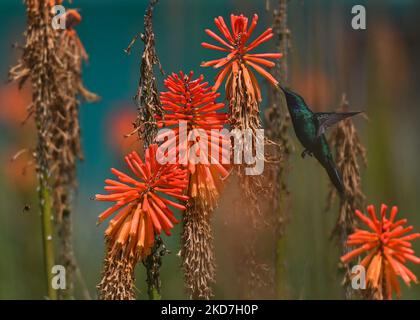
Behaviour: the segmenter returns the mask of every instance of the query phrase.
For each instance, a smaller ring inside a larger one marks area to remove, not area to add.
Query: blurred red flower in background
[[[343,263],[347,263],[366,251],[367,255],[360,263],[367,271],[367,284],[372,288],[379,291],[381,296],[384,295],[387,299],[391,299],[393,291],[400,297],[400,288],[397,279],[399,275],[408,286],[411,281],[417,283],[417,278],[405,265],[406,261],[410,261],[420,265],[420,258],[415,256],[412,247],[411,241],[420,237],[420,233],[416,233],[408,235],[406,234],[414,229],[412,226],[404,227],[402,226],[407,223],[407,219],[395,220],[398,210],[396,206],[392,207],[389,217],[386,217],[387,206],[382,203],[380,219],[378,219],[373,204],[367,207],[370,218],[358,210],[354,211],[357,216],[371,231],[356,229],[354,233],[349,236],[347,242],[347,246],[360,246],[340,258]]]
[[[107,122],[106,127],[110,130],[107,130],[108,140],[110,145],[113,149],[118,155],[124,155],[128,153],[133,150],[143,150],[143,143],[139,139],[137,134],[128,135],[134,130],[134,123],[137,117],[137,111],[132,106],[128,105],[120,105],[107,116]]]
[[[28,192],[35,189],[36,179],[33,161],[32,152],[23,148],[23,146],[32,145],[36,139],[34,121],[29,117],[27,109],[31,102],[31,91],[29,86],[24,86],[20,91],[17,84],[8,84],[0,88],[0,125],[5,127],[10,134],[2,134],[7,137],[6,144],[0,156],[1,170],[3,170],[6,178],[19,190],[23,192]],[[19,155],[13,161],[14,155]]]
[[[162,166],[156,159],[157,144],[148,146],[144,163],[135,151],[125,157],[125,161],[135,176],[135,179],[112,167],[111,172],[118,177],[118,181],[107,179],[105,189],[109,193],[105,195],[97,194],[94,199],[101,201],[116,202],[113,206],[99,215],[98,224],[117,212],[118,212],[110,222],[105,234],[113,251],[122,250],[125,255],[143,258],[149,254],[154,243],[155,235],[161,234],[162,229],[168,236],[173,227],[178,221],[174,216],[171,207],[181,210],[185,210],[185,206],[168,199],[164,196],[168,196],[185,202],[189,198],[182,194],[188,183],[187,178],[187,171],[176,165],[167,164]]]
[[[27,109],[30,104],[32,99],[31,92],[29,86],[25,86],[20,90],[17,84],[9,84],[4,86],[0,87],[0,121],[5,123],[7,125],[21,126],[24,121],[28,116]]]

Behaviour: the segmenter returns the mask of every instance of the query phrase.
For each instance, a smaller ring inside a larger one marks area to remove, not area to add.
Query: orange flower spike
[[[162,106],[166,113],[164,119],[158,118],[158,128],[175,126],[173,129],[176,134],[175,139],[163,141],[163,146],[168,147],[179,141],[179,130],[177,126],[181,120],[186,122],[188,134],[191,129],[201,129],[205,131],[208,137],[213,136],[212,129],[222,129],[227,122],[228,116],[225,112],[220,112],[225,107],[224,103],[217,103],[216,100],[221,94],[214,91],[208,86],[208,82],[204,82],[204,78],[201,74],[197,79],[193,80],[193,71],[187,77],[182,71],[177,74],[174,73],[164,80],[164,84],[169,91],[161,93],[161,98]],[[222,141],[223,137],[219,133],[216,137],[217,141]],[[177,148],[177,157],[180,150]],[[184,146],[179,148],[185,150]]]
[[[105,189],[109,194],[95,196],[95,200],[116,202],[114,205],[99,215],[98,224],[118,212],[111,221],[105,233],[110,241],[126,247],[124,252],[136,256],[144,256],[153,246],[155,234],[160,234],[162,229],[169,235],[174,223],[178,223],[170,207],[181,210],[185,210],[185,206],[165,198],[164,194],[187,202],[188,197],[182,194],[188,183],[186,170],[176,165],[169,164],[161,165],[156,159],[157,145],[150,145],[146,152],[145,161],[141,160],[140,156],[135,152],[130,153],[125,159],[128,166],[134,174],[136,179],[116,169],[111,170],[117,177],[119,181],[109,179],[105,180],[106,185]]]
[[[228,172],[220,162],[226,155],[225,144],[230,142],[219,130],[223,129],[228,120],[228,114],[222,110],[226,107],[223,103],[217,103],[216,101],[220,94],[213,90],[204,79],[202,75],[194,80],[192,71],[187,76],[182,72],[168,76],[164,83],[168,91],[161,93],[161,101],[165,114],[165,118],[157,117],[158,128],[166,127],[172,129],[175,134],[172,138],[166,138],[166,135],[158,135],[158,140],[164,140],[161,146],[166,155],[170,153],[175,154],[177,160],[185,165],[188,171],[189,184],[184,186],[188,188],[188,194],[191,198],[198,199],[208,206],[215,206],[220,192],[221,180],[227,177]],[[183,141],[179,125],[182,121],[187,138],[195,134],[194,141]],[[208,34],[224,45],[230,46],[229,41],[220,40],[214,33],[208,30]],[[166,213],[165,207],[157,201],[155,210],[159,213],[159,209]],[[166,193],[171,195],[173,187],[167,186]],[[226,57],[214,63],[225,63]],[[161,199],[165,206],[170,203],[165,199]],[[200,161],[195,164],[191,156]],[[176,182],[177,187],[181,185],[178,181],[172,180]],[[216,154],[212,153],[217,150]],[[223,27],[219,22],[220,27]]]
[[[386,215],[387,209],[386,205],[381,205],[380,218],[376,216],[374,206],[370,205],[367,209],[369,217],[358,210],[354,211],[356,215],[371,231],[356,229],[354,233],[348,236],[347,246],[360,246],[340,258],[343,263],[347,263],[365,252],[369,254],[360,262],[367,270],[367,280],[373,288],[377,288],[381,284],[380,279],[384,279],[385,289],[394,291],[399,297],[400,289],[396,277],[400,276],[407,285],[410,285],[411,281],[417,283],[417,278],[405,265],[407,260],[420,265],[420,258],[415,256],[412,247],[411,241],[420,238],[420,233],[405,235],[413,230],[413,226],[403,227],[408,219],[395,220],[398,210],[396,206],[392,208],[388,219]],[[392,298],[392,292],[388,292],[388,298]]]
[[[246,45],[256,26],[258,21],[258,15],[254,14],[252,21],[248,30],[248,19],[242,15],[238,16],[233,14],[230,16],[231,26],[231,32],[222,17],[215,18],[215,24],[223,36],[227,41],[222,38],[211,30],[207,29],[205,31],[208,35],[223,46],[219,46],[204,42],[201,45],[206,48],[230,53],[224,58],[204,62],[200,65],[204,67],[223,68],[216,77],[213,89],[217,90],[220,86],[227,75],[232,73],[240,67],[244,67],[249,66],[259,73],[275,86],[277,86],[279,82],[260,65],[270,68],[274,67],[275,63],[266,59],[278,59],[282,57],[282,53],[272,53],[252,54],[249,52],[270,39],[274,36],[272,29],[268,28],[259,36],[247,46]],[[239,66],[234,64],[239,63]]]

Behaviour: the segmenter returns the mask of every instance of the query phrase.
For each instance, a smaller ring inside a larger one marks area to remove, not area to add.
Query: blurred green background
[[[406,217],[416,230],[420,230],[420,217],[418,191],[420,187],[419,152],[419,78],[420,34],[418,26],[420,7],[419,1],[387,0],[354,1],[348,0],[291,0],[289,8],[289,23],[292,34],[292,46],[290,54],[290,86],[302,94],[314,110],[325,111],[338,107],[342,93],[346,93],[352,108],[366,111],[369,120],[356,119],[356,125],[368,150],[368,169],[363,171],[363,183],[368,202],[377,205],[382,203],[399,206],[401,217]],[[138,81],[140,43],[129,57],[122,52],[136,33],[142,30],[143,16],[148,0],[74,0],[72,6],[80,9],[84,20],[77,29],[90,57],[89,63],[84,69],[84,80],[88,88],[102,96],[101,102],[80,107],[82,135],[85,159],[78,167],[79,189],[75,199],[74,224],[76,256],[90,292],[95,297],[95,287],[100,278],[104,250],[103,237],[104,225],[95,227],[97,215],[107,206],[89,199],[102,188],[104,179],[110,176],[109,167],[123,167],[121,153],[137,146],[136,141],[121,139],[122,135],[130,131],[136,110],[132,100]],[[33,124],[21,125],[29,98],[27,93],[18,93],[14,86],[6,85],[8,68],[16,62],[19,52],[11,44],[23,42],[22,32],[25,28],[25,9],[20,0],[1,0],[0,8],[0,299],[42,299],[45,293],[39,217],[32,166],[26,167],[27,156],[13,163],[9,160],[18,150],[34,146]],[[329,239],[338,211],[325,212],[328,183],[327,177],[320,166],[311,159],[301,160],[301,147],[293,136],[295,152],[291,158],[289,181],[292,196],[291,221],[286,230],[286,249],[285,256],[287,297],[295,299],[339,299],[343,297],[340,285],[341,277],[337,271],[338,249]],[[168,72],[193,70],[211,79],[216,75],[213,70],[199,68],[201,61],[216,58],[217,54],[201,47],[200,42],[209,40],[204,32],[205,28],[215,29],[213,18],[219,15],[227,17],[232,13],[259,14],[258,32],[272,24],[272,13],[266,13],[266,0],[159,0],[154,19],[157,48],[164,70]],[[218,269],[216,298],[235,298],[231,254],[224,241],[223,215],[230,215],[229,199],[223,199],[214,219]],[[165,258],[162,272],[163,298],[185,298],[179,256],[179,226],[174,236],[165,239],[172,254]],[[363,3],[367,9],[367,30],[357,31],[351,28],[351,7]],[[420,299],[420,285],[406,288],[403,284],[403,298]],[[140,265],[137,285],[142,299],[147,297],[143,269]],[[420,276],[420,266],[409,265],[416,275]],[[265,250],[275,250],[275,243],[266,243]],[[272,49],[267,43],[260,52]],[[414,245],[419,255],[420,241]],[[31,206],[29,211],[23,210],[26,205]]]

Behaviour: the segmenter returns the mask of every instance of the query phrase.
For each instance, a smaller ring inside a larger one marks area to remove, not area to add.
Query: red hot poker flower
[[[355,213],[360,220],[370,229],[369,231],[358,229],[348,237],[347,246],[359,246],[358,248],[341,257],[341,262],[346,263],[365,252],[368,254],[361,262],[361,264],[367,271],[367,282],[373,289],[378,290],[390,300],[392,297],[392,292],[396,292],[397,296],[400,296],[400,288],[397,279],[399,275],[408,286],[411,281],[417,283],[417,278],[405,265],[406,261],[410,261],[420,265],[420,258],[416,257],[412,246],[411,241],[420,237],[420,233],[416,233],[408,235],[406,234],[414,229],[412,226],[404,227],[402,226],[407,223],[407,219],[395,220],[398,210],[396,206],[392,207],[389,217],[386,217],[387,206],[383,204],[381,207],[381,215],[378,220],[373,204],[367,207],[370,218],[358,210]]]
[[[199,197],[211,206],[215,204],[221,179],[227,177],[228,173],[221,163],[222,159],[228,160],[229,152],[226,148],[230,146],[230,140],[222,135],[218,130],[222,130],[229,116],[222,111],[225,107],[223,103],[217,103],[216,99],[221,95],[212,90],[202,75],[193,81],[193,72],[186,76],[182,71],[178,74],[173,74],[166,79],[164,83],[169,91],[161,93],[161,100],[165,115],[164,119],[158,118],[158,128],[169,127],[175,132],[175,136],[165,141],[161,147],[172,146],[176,147],[175,153],[181,163],[189,166],[190,178],[190,194],[193,198]],[[181,137],[179,125],[181,120],[186,124],[186,136],[192,133],[194,129],[204,130],[206,137],[199,133],[194,142],[180,141],[186,137]],[[190,155],[193,151],[200,160],[199,164],[194,164],[190,159]],[[180,159],[182,150],[186,159]],[[216,150],[219,154],[213,154],[212,150]],[[159,133],[158,139],[162,138]]]
[[[261,66],[271,68],[276,64],[268,59],[278,59],[282,57],[282,53],[266,53],[252,54],[249,52],[263,43],[269,40],[273,37],[272,27],[267,29],[253,41],[246,45],[250,38],[257,24],[258,19],[258,15],[254,14],[251,24],[248,29],[248,18],[242,15],[237,16],[232,14],[230,18],[231,26],[231,32],[222,17],[215,18],[215,24],[224,37],[224,39],[209,29],[204,30],[207,34],[223,46],[215,45],[204,42],[201,45],[206,48],[225,52],[229,52],[227,56],[223,58],[202,63],[203,67],[211,66],[215,68],[224,67],[218,74],[215,81],[214,89],[217,90],[226,76],[236,72],[242,68],[246,68],[245,72],[250,73],[249,80],[258,88],[254,75],[246,66],[250,66],[277,87],[278,81]]]
[[[117,212],[118,212],[111,220],[105,233],[112,246],[112,250],[122,250],[128,255],[142,258],[148,255],[154,243],[155,234],[160,234],[162,229],[168,236],[174,224],[178,223],[170,207],[185,210],[185,206],[163,197],[165,195],[183,201],[189,200],[183,193],[188,184],[187,171],[182,169],[178,166],[169,164],[161,165],[156,159],[157,145],[153,144],[147,149],[144,163],[135,151],[125,157],[125,161],[135,176],[134,178],[112,167],[111,172],[116,175],[119,181],[107,179],[105,189],[109,193],[105,195],[97,194],[95,200],[115,202],[113,206],[99,215],[98,224]]]
[[[192,129],[200,129],[204,131],[208,138],[207,149],[198,136],[196,142],[199,147],[195,149],[198,153],[205,149],[209,150],[208,154],[203,154],[204,157],[208,157],[210,163],[212,154],[210,152],[213,141],[224,142],[223,135],[211,130],[222,130],[227,121],[228,115],[223,112],[218,112],[225,108],[224,103],[216,103],[216,99],[221,95],[219,93],[212,91],[207,82],[203,82],[204,78],[202,74],[198,79],[192,80],[193,72],[186,76],[182,71],[178,74],[174,73],[163,82],[169,91],[161,93],[162,108],[166,111],[164,119],[158,118],[158,128],[171,127],[175,133],[175,137],[171,140],[164,141],[164,145],[173,145],[177,142],[177,156],[182,149],[184,141],[180,141],[180,130],[179,126],[180,122],[185,122],[188,135]],[[218,158],[213,161],[219,169],[225,175],[227,173],[219,163],[222,155],[220,154]],[[191,144],[187,148],[189,153]],[[216,139],[210,139],[214,135]]]
[[[176,124],[180,121],[187,121],[188,129],[201,128],[205,130],[218,129],[222,129],[227,120],[227,113],[216,113],[224,108],[224,103],[216,103],[216,99],[220,96],[221,93],[213,92],[207,82],[203,82],[204,78],[202,74],[196,79],[192,79],[194,73],[192,71],[186,76],[181,70],[178,75],[174,73],[164,80],[164,85],[169,91],[161,93],[162,106],[168,114],[165,115],[165,121],[159,123],[161,127]]]

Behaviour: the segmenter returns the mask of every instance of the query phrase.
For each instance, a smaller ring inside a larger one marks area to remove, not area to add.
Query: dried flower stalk
[[[147,272],[148,294],[150,300],[161,300],[161,287],[160,272],[160,268],[162,264],[162,257],[170,253],[170,252],[165,246],[163,241],[159,235],[155,240],[155,244],[151,252],[143,262],[146,268]]]
[[[32,102],[28,109],[29,116],[34,114],[37,130],[36,165],[39,189],[39,198],[42,220],[44,255],[48,294],[49,299],[57,299],[57,293],[51,286],[52,275],[50,270],[55,263],[55,256],[53,244],[54,231],[53,230],[51,174],[51,154],[52,110],[62,103],[61,98],[57,93],[59,89],[58,74],[61,68],[56,55],[56,48],[55,33],[51,25],[51,8],[46,0],[26,0],[27,12],[27,19],[26,42],[22,56],[15,67],[11,68],[9,75],[10,81],[18,81],[21,88],[28,79],[32,86]]]
[[[254,14],[252,20],[242,15],[230,15],[231,31],[222,17],[218,17],[214,20],[219,32],[223,35],[224,39],[214,32],[208,29],[204,31],[219,44],[217,45],[203,42],[202,47],[228,53],[225,57],[200,64],[205,67],[221,68],[215,80],[214,90],[218,88],[226,78],[225,90],[227,100],[229,101],[230,115],[229,121],[232,128],[242,132],[252,131],[253,144],[246,143],[244,152],[251,154],[256,154],[255,142],[257,141],[257,130],[262,128],[260,116],[261,90],[253,71],[255,71],[269,81],[274,87],[278,87],[278,81],[262,67],[272,68],[276,64],[268,59],[278,59],[282,57],[282,53],[253,53],[254,49],[274,36],[272,29],[268,28],[253,40],[250,39],[258,22],[258,15]],[[248,298],[256,295],[254,288],[264,286],[262,282],[266,275],[262,275],[263,270],[267,270],[266,266],[259,262],[256,255],[257,237],[257,230],[266,224],[261,204],[260,197],[268,190],[264,186],[264,180],[262,176],[249,176],[245,174],[246,165],[238,165],[234,169],[239,181],[240,196],[235,207],[236,215],[249,221],[249,227],[242,230],[244,234],[237,237],[247,239],[240,264],[240,281],[243,288],[239,289],[241,294]],[[265,144],[273,144],[268,139]]]
[[[215,280],[215,258],[211,222],[211,216],[218,202],[222,181],[229,174],[220,162],[223,157],[223,152],[219,150],[219,154],[215,155],[210,151],[213,145],[217,145],[224,140],[225,144],[231,143],[222,135],[212,131],[221,130],[226,123],[228,115],[222,111],[225,107],[224,103],[217,103],[216,100],[220,95],[209,86],[202,75],[193,80],[193,71],[185,75],[181,70],[178,75],[174,73],[166,78],[164,83],[168,91],[161,93],[162,106],[165,112],[165,119],[159,119],[158,127],[171,128],[176,135],[163,142],[162,146],[171,146],[172,153],[177,156],[178,161],[185,160],[184,165],[189,169],[189,185],[187,194],[190,198],[183,220],[181,255],[187,294],[193,299],[210,299],[213,295],[211,286]],[[195,136],[195,141],[184,141],[180,125],[184,126],[185,139]],[[193,155],[200,155],[200,160],[198,164],[191,160]],[[185,156],[181,153],[185,150]],[[210,141],[206,138],[211,136]],[[201,136],[204,131],[205,135]]]
[[[336,127],[332,129],[331,135],[329,141],[332,150],[335,150],[335,157],[338,170],[342,173],[343,182],[345,191],[345,196],[340,198],[339,210],[339,214],[333,234],[336,236],[341,248],[341,254],[344,255],[350,251],[346,244],[347,238],[353,231],[357,224],[355,215],[354,214],[355,210],[364,206],[365,196],[362,190],[362,186],[360,173],[361,167],[367,165],[366,150],[360,140],[352,119],[348,118],[338,123]],[[343,283],[345,287],[345,295],[348,300],[354,295],[349,281],[350,269],[347,265],[345,272],[345,278]],[[327,210],[330,209],[336,197],[336,189],[331,185],[328,198]],[[339,111],[347,112],[349,109],[349,104],[345,95],[343,95]]]
[[[153,9],[159,0],[151,0],[144,17],[144,33],[136,36],[125,51],[130,54],[131,48],[139,36],[144,44],[144,49],[141,60],[140,69],[140,78],[137,92],[135,98],[138,109],[138,116],[135,123],[135,129],[131,134],[137,132],[140,140],[144,142],[145,149],[154,142],[158,129],[156,123],[156,116],[163,116],[163,112],[157,87],[157,82],[153,67],[158,66],[162,74],[164,74],[158,57],[156,53],[155,42],[155,35],[153,29]]]
[[[135,296],[134,283],[135,283],[134,270],[138,260],[132,256],[124,256],[121,250],[120,257],[116,257],[114,252],[108,250],[104,263],[102,279],[98,286],[99,295],[99,299],[104,300],[135,300]]]
[[[239,261],[240,288],[241,294],[244,298],[255,298],[256,288],[267,287],[268,275],[266,272],[267,266],[259,261],[257,254],[257,239],[258,235],[257,231],[266,226],[267,221],[264,216],[260,198],[267,195],[267,189],[264,185],[264,180],[263,176],[250,176],[245,174],[245,165],[238,165],[233,169],[238,178],[239,186],[239,197],[236,203],[235,210],[235,215],[249,221],[249,227],[243,229],[243,235],[237,235],[247,241],[243,243],[243,257]],[[249,89],[248,82],[251,75],[246,67],[242,66],[227,80],[227,98],[229,102],[231,128],[244,131],[251,129],[253,133],[253,147],[252,154],[255,154],[256,129],[257,130],[262,128],[260,116],[260,105],[261,99],[255,91]],[[248,145],[243,148],[252,147]]]
[[[133,45],[139,37],[143,41],[144,45],[140,66],[140,77],[137,92],[135,98],[138,111],[138,115],[134,125],[135,127],[131,135],[137,132],[139,138],[142,142],[145,149],[154,142],[158,131],[156,122],[156,118],[164,116],[157,87],[157,80],[154,71],[156,65],[159,67],[161,74],[164,74],[155,47],[155,35],[153,29],[153,11],[155,6],[159,0],[151,0],[144,16],[144,33],[135,36],[125,51],[129,54]],[[159,275],[159,271],[162,263],[162,257],[170,252],[161,248],[165,246],[160,238],[155,243],[154,247],[151,254],[146,260],[144,264],[147,270],[147,278],[149,299],[160,299],[160,291],[161,283]]]
[[[52,137],[52,141],[55,147],[53,158],[53,165],[56,169],[55,177],[53,186],[55,211],[59,227],[58,232],[61,244],[59,261],[66,268],[67,288],[63,295],[69,297],[73,296],[73,278],[77,268],[72,242],[71,197],[76,187],[76,165],[77,159],[83,159],[80,140],[79,107],[80,102],[79,97],[88,102],[93,102],[99,100],[98,96],[85,88],[82,79],[82,63],[89,58],[73,26],[81,21],[81,16],[74,10],[68,10],[66,14],[66,30],[60,32],[57,36],[57,53],[64,71],[59,77],[61,93],[64,102],[55,111],[56,124]]]
[[[267,195],[262,176],[250,176],[245,174],[245,165],[238,165],[233,169],[238,178],[239,190],[234,212],[235,216],[249,221],[249,227],[242,229],[242,234],[237,236],[247,240],[243,245],[239,259],[237,263],[238,270],[239,292],[242,298],[255,298],[257,292],[256,288],[266,287],[269,275],[263,271],[267,269],[266,265],[261,263],[257,256],[257,245],[258,230],[266,226],[266,222],[260,201],[261,197]],[[259,109],[260,103],[258,96],[248,89],[246,85],[248,74],[246,68],[240,68],[228,81],[227,88],[232,88],[232,91],[227,92],[230,110],[230,121],[232,129],[246,130],[251,129],[253,133],[253,141],[256,142],[256,130],[262,128]],[[255,155],[255,148],[251,152]],[[251,146],[243,146],[246,148]]]
[[[276,88],[269,85],[268,96],[268,106],[265,114],[266,126],[266,134],[269,139],[281,145],[281,157],[277,154],[272,155],[275,158],[282,158],[280,164],[271,165],[268,172],[270,181],[273,183],[274,191],[270,194],[269,203],[270,201],[269,209],[276,213],[280,213],[280,226],[284,221],[283,212],[280,212],[280,197],[287,197],[289,193],[285,180],[285,172],[288,166],[288,158],[291,152],[291,144],[288,129],[290,125],[290,116],[288,112],[282,92]],[[277,8],[273,9],[274,22],[273,25],[273,31],[275,35],[275,43],[276,51],[283,52],[283,57],[278,61],[273,69],[273,76],[278,80],[281,85],[287,85],[288,77],[288,52],[290,48],[290,31],[287,25],[287,0],[279,0]],[[273,152],[279,152],[279,148],[273,148]]]
[[[46,224],[54,220],[56,224],[60,241],[60,251],[59,262],[66,267],[67,288],[61,297],[72,296],[73,286],[73,276],[76,266],[72,247],[70,205],[71,199],[76,183],[76,160],[81,157],[80,130],[78,116],[79,96],[89,101],[97,100],[97,96],[91,93],[83,87],[81,76],[82,60],[87,58],[85,51],[73,27],[82,19],[75,10],[69,10],[66,14],[66,30],[55,30],[52,26],[52,7],[55,1],[26,0],[28,25],[26,33],[26,42],[22,56],[17,65],[10,70],[10,80],[19,82],[20,87],[29,79],[32,83],[33,101],[28,108],[28,117],[34,115],[37,126],[38,136],[37,150],[35,154],[40,188],[40,201],[44,213],[49,215],[53,211],[53,217],[43,219]],[[44,229],[50,231],[48,246],[52,246],[52,227],[44,225]]]
[[[267,183],[273,187],[272,192],[269,193],[267,198],[269,214],[273,217],[274,237],[276,241],[274,282],[276,285],[277,297],[284,297],[286,291],[284,281],[285,276],[284,257],[284,241],[283,236],[285,224],[289,218],[288,206],[290,199],[290,194],[286,182],[286,176],[289,165],[289,157],[292,151],[291,141],[288,132],[290,125],[290,116],[287,110],[286,102],[281,91],[269,84],[268,87],[268,106],[265,113],[266,127],[265,131],[268,138],[281,146],[281,152],[279,148],[272,148],[268,151],[271,157],[276,159],[280,159],[279,163],[269,164],[266,174]],[[273,75],[279,82],[283,86],[287,86],[288,80],[288,55],[290,48],[290,40],[291,34],[288,27],[287,12],[288,0],[278,0],[272,10],[274,20],[273,23],[273,30],[275,37],[275,45],[276,51],[283,53],[282,59],[278,60],[273,70]],[[266,4],[267,10],[270,10],[270,1],[267,0]]]
[[[186,210],[183,216],[182,245],[181,254],[183,262],[183,267],[185,278],[185,286],[191,299],[209,299],[214,296],[211,286],[215,281],[215,276],[216,270],[212,228],[211,223],[211,215],[214,208],[207,205],[202,201],[201,197],[191,197]]]

